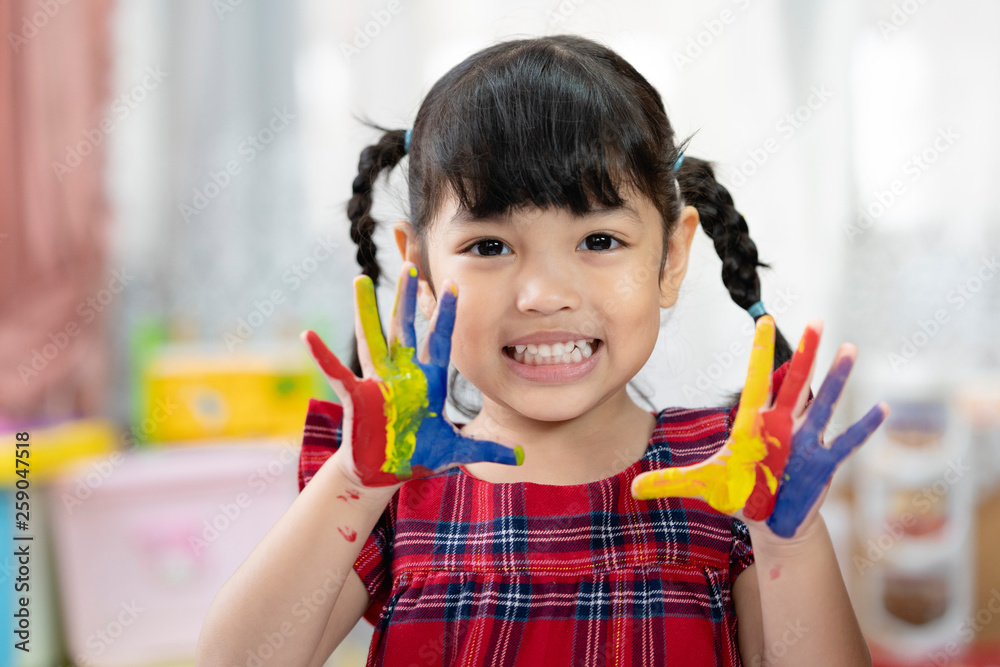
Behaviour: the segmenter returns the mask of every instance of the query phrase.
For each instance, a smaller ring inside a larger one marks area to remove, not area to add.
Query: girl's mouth
[[[598,350],[602,342],[600,339],[580,339],[551,344],[507,346],[503,348],[504,354],[518,363],[531,366],[536,366],[580,363],[589,358]]]

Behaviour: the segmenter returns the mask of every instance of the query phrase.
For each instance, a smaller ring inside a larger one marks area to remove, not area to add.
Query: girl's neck
[[[527,482],[560,485],[584,484],[615,475],[641,458],[644,454],[656,424],[656,416],[636,405],[624,389],[603,403],[571,420],[552,422],[534,420],[484,399],[484,407],[476,417],[460,429],[465,436],[491,440],[509,446],[520,445],[525,453],[524,463],[518,467],[489,463],[468,464],[464,467],[475,477],[492,483]]]

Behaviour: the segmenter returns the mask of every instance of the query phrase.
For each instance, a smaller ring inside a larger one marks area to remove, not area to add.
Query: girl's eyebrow
[[[622,213],[622,219],[642,225],[642,220],[635,208],[630,203],[626,202],[619,207],[614,208],[606,207],[598,207],[578,216],[585,219],[601,218],[613,215],[617,213]],[[474,217],[469,210],[464,209],[457,212],[450,222],[461,226],[479,224],[489,224],[494,223],[501,224],[510,223],[513,214],[509,212],[505,215],[492,215],[481,217]]]

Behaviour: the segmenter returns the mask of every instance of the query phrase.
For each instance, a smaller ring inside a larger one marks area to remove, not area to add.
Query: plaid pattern
[[[376,626],[367,665],[594,665],[741,666],[736,638],[737,622],[731,596],[732,581],[754,561],[748,530],[741,521],[718,513],[701,500],[673,498],[637,501],[630,496],[631,480],[642,471],[698,463],[717,451],[726,441],[736,411],[723,408],[686,409],[668,408],[657,413],[657,423],[644,458],[612,477],[583,485],[557,486],[532,483],[493,484],[476,479],[459,467],[427,479],[411,481],[401,486],[365,544],[354,566],[373,599],[365,616]],[[341,406],[314,399],[309,406],[299,470],[300,490],[339,445]],[[787,369],[787,363],[772,375],[775,393]]]

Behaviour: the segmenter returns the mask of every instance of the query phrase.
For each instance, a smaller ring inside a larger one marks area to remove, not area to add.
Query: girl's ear
[[[426,271],[421,260],[421,250],[419,241],[411,224],[405,220],[399,220],[394,225],[394,234],[402,259],[414,264],[419,268],[420,274],[418,286],[418,305],[425,318],[430,319],[436,306],[436,299],[432,287],[426,278]]]
[[[676,302],[681,284],[686,273],[693,236],[700,224],[700,217],[696,208],[692,206],[686,206],[682,209],[678,222],[668,245],[668,255],[661,278],[660,287],[661,296],[660,301],[660,308],[668,308],[673,306]]]

